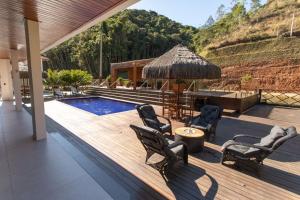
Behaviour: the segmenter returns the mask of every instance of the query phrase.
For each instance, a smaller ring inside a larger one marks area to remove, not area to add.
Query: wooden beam
[[[118,75],[117,69],[111,67],[111,83],[114,83],[117,79],[117,73]],[[115,84],[113,87],[115,88]]]

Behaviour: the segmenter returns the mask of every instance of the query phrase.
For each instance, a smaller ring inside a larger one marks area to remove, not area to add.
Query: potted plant
[[[174,82],[176,83],[173,83],[172,88],[175,93],[183,93],[184,90],[186,86],[184,80],[178,79]]]

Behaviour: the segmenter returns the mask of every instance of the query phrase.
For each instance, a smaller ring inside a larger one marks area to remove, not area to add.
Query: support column
[[[117,76],[118,72],[117,69],[111,67],[111,84],[115,83],[116,80],[117,80]],[[116,88],[116,84],[115,84],[111,87],[113,88]]]
[[[136,90],[137,84],[137,70],[136,63],[134,63],[133,72],[133,89]]]
[[[26,43],[27,53],[28,69],[30,85],[31,99],[32,118],[33,126],[33,137],[35,140],[39,140],[43,139],[47,137],[45,125],[44,101],[43,96],[43,88],[42,77],[41,64],[40,47],[39,28],[39,24],[38,22],[25,19],[25,29]]]
[[[22,102],[21,87],[20,78],[18,62],[18,51],[16,50],[11,50],[11,58],[12,74],[13,84],[15,100],[15,104],[16,111],[21,111],[22,107]]]
[[[12,80],[11,69],[10,60],[8,59],[0,59],[0,68],[1,86],[1,92],[2,100],[5,101],[12,101],[13,99],[13,91]]]

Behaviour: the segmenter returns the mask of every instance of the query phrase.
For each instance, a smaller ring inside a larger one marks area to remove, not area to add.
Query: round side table
[[[189,153],[194,153],[201,152],[203,149],[204,145],[204,141],[205,137],[204,132],[198,129],[187,127],[180,127],[182,128],[177,128],[175,131],[175,141],[182,141],[186,143],[188,150]]]

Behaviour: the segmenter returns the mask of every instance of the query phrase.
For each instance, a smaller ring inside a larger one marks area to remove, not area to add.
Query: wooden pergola
[[[130,61],[118,63],[111,63],[110,69],[111,73],[112,82],[114,83],[117,79],[118,77],[118,73],[123,72],[128,72],[128,79],[132,81],[133,83],[133,89],[136,90],[137,84],[138,81],[142,80],[142,71],[145,65],[146,65],[155,59],[152,58],[150,59],[146,59]]]

